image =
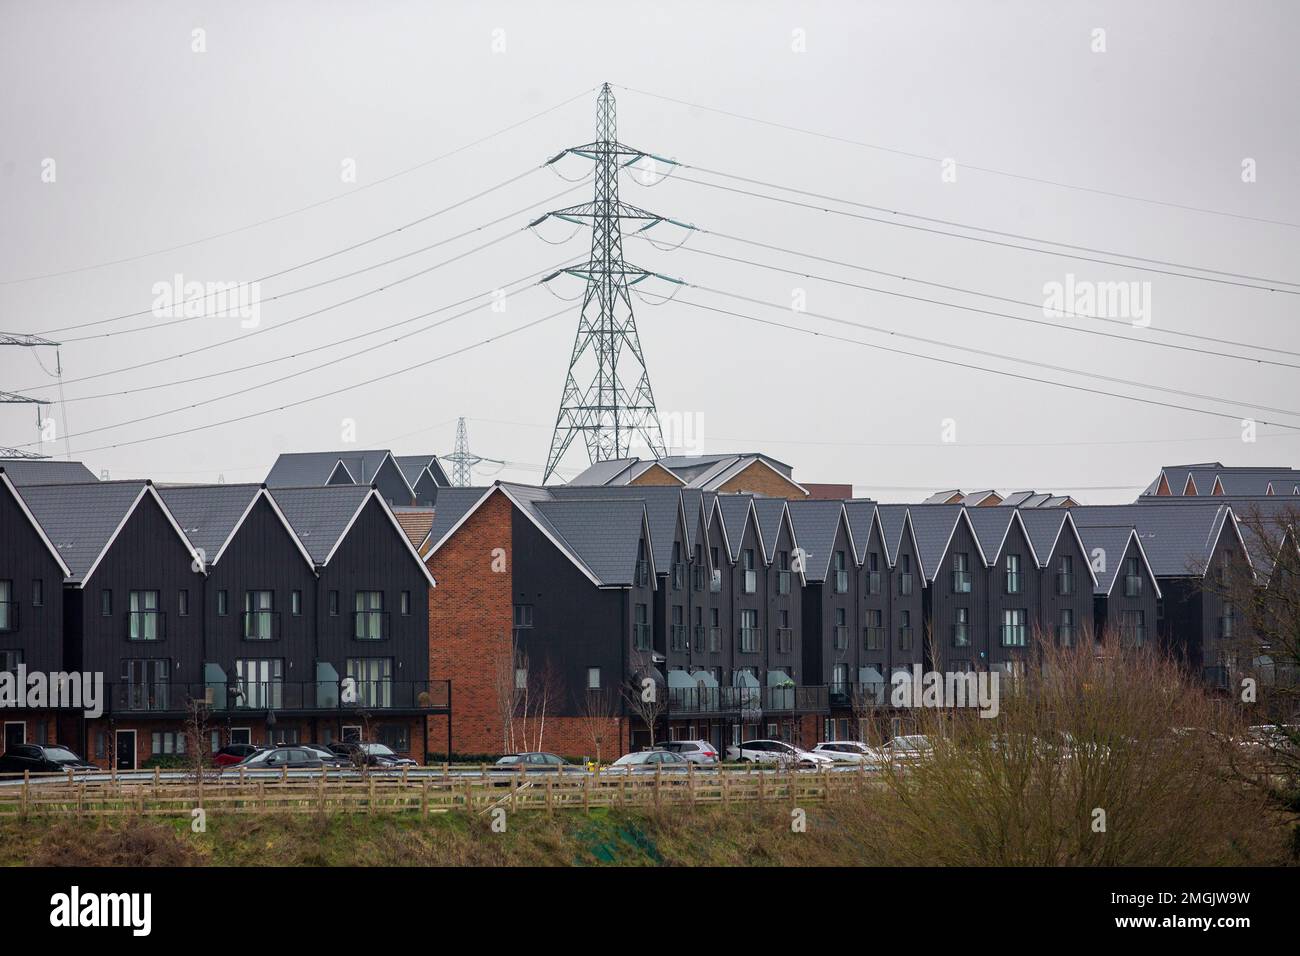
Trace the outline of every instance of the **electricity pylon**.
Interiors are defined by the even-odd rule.
[[[481,457],[474,455],[470,452],[465,421],[465,417],[459,417],[457,423],[455,449],[453,454],[444,456],[443,461],[450,461],[453,465],[451,484],[455,487],[468,487],[472,485],[472,468],[486,460]]]
[[[665,450],[658,414],[636,326],[629,289],[652,276],[680,284],[677,280],[627,264],[623,258],[622,220],[641,221],[640,233],[664,221],[689,230],[694,227],[619,201],[617,175],[622,168],[646,159],[677,166],[673,161],[622,145],[616,138],[616,101],[607,82],[602,86],[597,103],[597,139],[592,143],[564,150],[549,161],[548,165],[569,154],[594,162],[594,201],[550,212],[529,224],[533,227],[551,217],[582,225],[589,223],[593,234],[589,261],[559,270],[543,281],[565,273],[586,281],[576,337],[542,482],[548,480],[575,437],[582,433],[591,463],[625,457],[638,434],[654,457],[663,457]]]
[[[39,336],[22,333],[10,333],[0,332],[0,346],[36,347],[41,346],[57,346],[60,344]],[[24,404],[49,405],[49,401],[0,390],[0,404]],[[0,446],[0,458],[14,458],[35,459],[46,458],[50,456],[8,447]]]

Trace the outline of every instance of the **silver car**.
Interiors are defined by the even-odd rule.
[[[602,772],[609,774],[621,774],[671,772],[687,772],[691,764],[681,755],[665,750],[652,750],[632,753],[622,756]]]
[[[719,761],[719,754],[713,744],[705,740],[680,740],[663,742],[659,745],[660,749],[680,755],[689,762],[698,765],[716,765]]]

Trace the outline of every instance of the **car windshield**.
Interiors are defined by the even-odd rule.
[[[498,759],[497,764],[500,765],[512,765],[520,763],[522,760],[522,755],[507,755]]]
[[[366,752],[372,755],[385,756],[395,756],[395,753],[388,746],[381,744],[367,744],[365,747]]]
[[[80,758],[74,753],[67,749],[56,747],[50,747],[45,750],[46,759],[56,762],[79,762]]]
[[[627,754],[615,761],[615,765],[635,765],[645,763],[651,755],[647,753],[635,753],[631,754]]]

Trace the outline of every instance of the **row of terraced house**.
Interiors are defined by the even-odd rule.
[[[1022,671],[1040,639],[1064,645],[1161,645],[1214,685],[1228,684],[1243,626],[1219,582],[1242,570],[1258,576],[1263,549],[1242,520],[1246,513],[1285,514],[1299,498],[1300,476],[1288,469],[1233,469],[1214,463],[1166,469],[1134,504],[1092,507],[1065,495],[942,492],[926,503],[893,505],[854,497],[848,486],[800,484],[790,466],[760,453],[601,462],[565,485],[450,487],[434,456],[401,457],[379,450],[284,455],[260,484],[173,485],[99,479],[77,462],[11,460],[0,464],[0,672],[91,672],[105,675],[103,714],[34,706],[3,709],[5,743],[58,741],[100,763],[131,767],[193,747],[195,701],[203,706],[205,744],[321,742],[364,736],[422,760],[436,754],[481,755],[531,747],[590,756],[598,725],[606,754],[647,743],[646,711],[627,698],[629,686],[659,688],[655,736],[710,740],[719,746],[758,735],[800,742],[861,736],[865,720],[881,732],[898,732],[909,718],[889,700],[891,676],[910,669]]]

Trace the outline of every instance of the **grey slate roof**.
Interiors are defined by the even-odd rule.
[[[284,453],[279,456],[266,478],[266,484],[271,487],[304,487],[324,485],[340,461],[344,463],[356,484],[369,486],[382,462],[390,453],[386,450],[360,450]]]
[[[951,498],[955,496],[964,496],[960,489],[949,489],[939,491],[924,499],[922,503],[927,504],[943,504],[948,503]]]
[[[49,459],[8,459],[0,458],[0,468],[7,474],[15,486],[40,484],[96,482],[97,478],[82,462],[60,461]]]
[[[854,546],[856,563],[861,566],[866,560],[874,518],[876,513],[876,503],[869,499],[848,499],[843,502]]]
[[[1100,525],[1079,526],[1079,533],[1090,561],[1094,553],[1099,549],[1108,558],[1100,570],[1095,570],[1097,581],[1095,594],[1109,594],[1116,577],[1120,572],[1123,558],[1130,544],[1130,539],[1135,530],[1129,525]]]
[[[598,489],[564,486],[549,487],[550,494],[557,500],[567,500],[575,498],[596,499],[608,497],[618,500],[640,501],[644,503],[654,547],[654,562],[659,572],[668,572],[672,559],[672,548],[681,518],[682,498],[678,486],[638,486],[616,485]],[[684,560],[689,552],[689,539],[682,541]]]
[[[811,582],[824,581],[829,570],[835,540],[844,512],[842,501],[836,500],[803,499],[788,502],[792,522],[801,547],[806,555],[805,579]]]
[[[965,510],[961,505],[914,505],[908,509],[920,553],[919,558],[926,580],[933,581],[957,522]]]
[[[420,479],[424,469],[428,468],[435,484],[441,487],[448,487],[450,483],[436,456],[427,454],[408,456],[393,456],[409,485],[413,488]]]
[[[336,485],[292,488],[276,488],[271,491],[272,496],[315,563],[322,565],[371,490],[368,485]]]
[[[561,539],[582,561],[603,585],[624,586],[633,584],[638,553],[637,545],[646,521],[645,505],[642,500],[634,498],[597,498],[590,499],[539,500],[533,505],[550,523]]]
[[[697,538],[701,517],[701,509],[706,494],[699,489],[683,488],[681,492],[688,539],[688,543],[693,545]]]
[[[432,526],[428,536],[418,549],[422,554],[424,546],[438,543],[446,534],[490,489],[486,487],[447,487],[439,490],[437,501],[434,508],[434,516]]]
[[[1146,503],[1110,506],[1085,506],[1070,510],[1078,528],[1100,526],[1126,526],[1135,528],[1154,573],[1159,577],[1182,577],[1194,575],[1204,570],[1230,510],[1221,499],[1210,498],[1203,501],[1184,499],[1179,506]]]
[[[730,552],[730,557],[733,562],[739,558],[746,526],[749,516],[753,496],[746,494],[719,494],[716,498],[723,520]]]
[[[1046,567],[1061,530],[1066,521],[1069,511],[1062,509],[1032,509],[1020,513],[1021,520],[1041,566]]]
[[[213,561],[253,499],[262,488],[256,484],[214,484],[210,485],[161,486],[156,489],[193,547],[203,553],[206,563]]]
[[[639,460],[635,458],[609,460],[592,463],[589,467],[567,482],[568,485],[586,487],[607,485]]]
[[[989,507],[973,507],[965,509],[967,516],[970,520],[980,546],[988,562],[994,562],[998,559],[1003,542],[1017,510]]]
[[[72,573],[71,581],[81,581],[93,565],[132,505],[148,484],[142,480],[50,485],[30,485],[18,489],[24,501]]]
[[[905,528],[908,511],[908,506],[903,504],[880,504],[877,509],[881,522],[884,537],[888,563],[891,567],[896,564],[900,544]]]
[[[757,496],[753,498],[764,547],[765,559],[769,564],[774,560],[782,522],[786,509],[785,499],[768,498]]]
[[[1033,490],[1022,490],[1010,493],[1001,501],[1001,506],[1006,507],[1011,507],[1018,506],[1036,494]]]

